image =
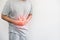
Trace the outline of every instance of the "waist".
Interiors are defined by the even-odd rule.
[[[27,30],[27,27],[25,26],[18,26],[11,23],[9,23],[9,27],[14,29],[15,28],[20,29]]]

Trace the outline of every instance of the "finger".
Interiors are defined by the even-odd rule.
[[[19,15],[19,21],[21,19]]]

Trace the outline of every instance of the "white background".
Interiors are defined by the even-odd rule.
[[[8,33],[8,23],[5,21],[1,19],[1,13],[6,1],[7,0],[0,0],[0,40],[9,40]]]
[[[32,0],[33,8],[33,15],[32,28],[32,40],[60,40],[60,0]],[[0,40],[8,40],[8,30],[7,32],[8,28],[8,24],[5,20],[4,22],[1,18],[0,23]],[[0,11],[1,13],[5,0],[1,0],[0,3]],[[2,4],[2,5],[1,6],[1,4]]]

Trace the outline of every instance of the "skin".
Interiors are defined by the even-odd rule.
[[[25,17],[19,18],[19,20],[15,20],[11,18],[10,18],[6,15],[1,14],[3,15],[1,16],[3,20],[7,21],[8,22],[19,26],[23,26],[29,22],[32,17],[32,16],[31,12],[26,19]]]

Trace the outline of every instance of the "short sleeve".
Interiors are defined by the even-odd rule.
[[[8,15],[10,11],[10,6],[9,1],[7,1],[3,9],[2,14],[4,15]]]

